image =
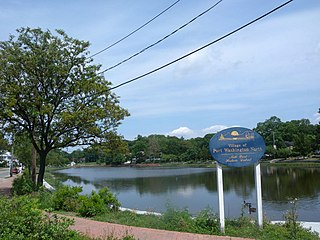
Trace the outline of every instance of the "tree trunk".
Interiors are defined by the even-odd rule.
[[[32,156],[31,163],[31,175],[32,181],[35,185],[36,183],[36,151],[33,145],[32,146],[32,154],[31,158]]]
[[[48,154],[42,153],[38,154],[40,155],[40,165],[38,177],[37,183],[38,187],[41,187],[43,184],[44,175],[45,171],[45,165],[46,155]]]

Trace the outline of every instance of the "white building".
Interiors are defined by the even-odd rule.
[[[0,164],[3,165],[1,164],[6,163],[5,165],[8,166],[10,166],[10,164],[12,156],[10,152],[5,152],[1,154],[0,155]]]

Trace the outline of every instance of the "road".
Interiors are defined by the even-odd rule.
[[[9,168],[0,168],[0,180],[1,180],[10,176]]]

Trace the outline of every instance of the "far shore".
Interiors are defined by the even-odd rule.
[[[147,167],[152,167],[150,168],[157,167],[193,167],[210,168],[214,168],[217,166],[213,160],[209,162],[183,163],[179,162],[163,163],[147,163],[131,164],[111,165],[93,162],[87,163],[77,163],[72,166],[65,166],[61,168],[69,167],[73,167],[77,168],[84,167],[142,167],[140,168]],[[320,158],[291,158],[286,159],[282,158],[278,158],[280,159],[262,160],[261,159],[260,163],[265,166],[285,166],[292,167],[296,166],[311,167],[320,167]]]

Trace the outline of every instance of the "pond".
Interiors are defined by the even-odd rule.
[[[56,171],[54,175],[66,185],[75,186],[83,186],[83,194],[90,194],[92,190],[96,191],[104,187],[108,187],[116,195],[123,207],[140,210],[163,212],[170,206],[179,209],[187,208],[191,214],[195,214],[204,209],[209,208],[218,214],[218,202],[216,172],[216,168],[166,168],[162,167],[152,168],[117,167],[86,167],[81,168],[73,168]],[[294,206],[291,201],[296,198],[298,218],[301,221],[320,221],[320,168],[283,167],[261,166],[262,182],[263,208],[264,214],[268,220],[283,220],[283,215]],[[242,206],[244,201],[251,202],[253,207],[256,207],[254,169],[252,166],[244,168],[223,168],[225,210],[225,217],[230,218],[237,218],[242,214],[254,217],[256,213],[249,214]]]

